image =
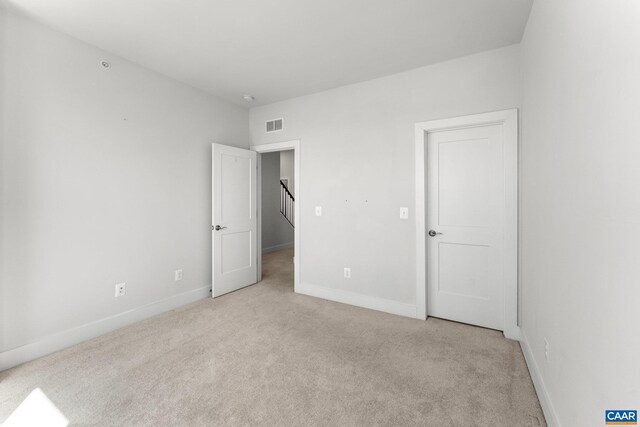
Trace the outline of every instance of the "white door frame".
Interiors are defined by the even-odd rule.
[[[294,181],[295,183],[293,196],[295,200],[294,213],[295,222],[294,227],[294,292],[298,292],[300,281],[300,232],[301,228],[300,203],[299,199],[300,189],[300,140],[291,140],[291,141],[263,144],[250,146],[250,149],[257,152],[258,154],[272,152],[276,152],[288,150],[294,150]],[[262,244],[261,240],[262,228],[261,195],[261,156],[258,156],[258,184],[257,189],[258,199],[257,203],[258,211],[258,229],[257,233],[258,243],[258,257],[257,261],[258,271],[258,281],[262,280],[262,266],[261,262],[262,254]]]
[[[505,229],[503,263],[505,305],[504,310],[504,334],[507,338],[520,340],[520,329],[518,325],[518,109],[511,109],[499,111],[444,119],[415,123],[415,148],[416,230],[417,234],[416,245],[416,304],[417,318],[427,319],[427,299],[426,226],[427,222],[425,184],[427,162],[426,157],[426,143],[429,132],[499,124],[503,126],[504,138],[503,148],[505,175]]]

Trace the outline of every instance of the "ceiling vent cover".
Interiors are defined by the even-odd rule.
[[[283,119],[281,118],[277,118],[279,119],[275,119],[264,122],[266,123],[266,131],[267,133],[279,131],[282,131],[283,127]]]

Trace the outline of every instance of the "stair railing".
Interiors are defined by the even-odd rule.
[[[280,212],[291,225],[294,226],[294,214],[295,200],[293,196],[287,187],[281,179],[280,182]]]

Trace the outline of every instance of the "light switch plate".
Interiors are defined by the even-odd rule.
[[[409,208],[407,207],[400,207],[400,219],[408,219],[409,217]]]
[[[315,209],[315,215],[318,216],[322,216],[322,207],[320,206],[316,206]]]

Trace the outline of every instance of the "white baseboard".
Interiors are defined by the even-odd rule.
[[[262,250],[262,254],[265,254],[285,249],[292,248],[294,247],[294,242],[290,242],[282,244],[281,244],[264,248]]]
[[[521,331],[521,338],[520,342],[527,365],[539,400],[548,426],[551,427],[561,427],[555,409],[547,391],[545,384],[528,342],[527,338],[523,331]]]
[[[505,338],[517,341],[521,341],[521,328],[517,326],[514,325],[512,326],[505,324],[503,334]]]
[[[307,283],[300,283],[296,288],[296,292],[302,294],[351,305],[375,310],[407,317],[416,318],[417,316],[416,306],[414,305],[395,301],[337,289],[323,287]]]
[[[175,295],[165,299],[144,305],[131,310],[91,322],[84,325],[49,335],[35,342],[11,349],[0,353],[0,372],[18,365],[52,353],[134,323],[210,296],[211,285]]]

